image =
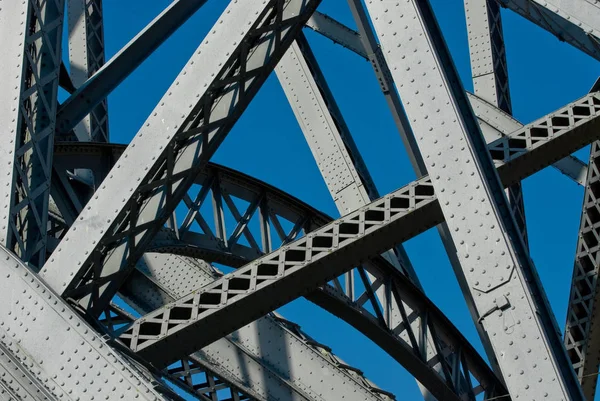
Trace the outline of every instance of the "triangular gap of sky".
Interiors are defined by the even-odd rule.
[[[272,75],[212,160],[256,177],[284,190],[332,216],[338,214],[296,121],[276,78]],[[387,107],[369,64],[356,55],[309,30],[305,31],[313,50],[380,192],[384,195],[415,178]],[[597,62],[512,12],[502,10],[514,115],[523,123],[532,121],[584,95],[595,81],[600,70]],[[560,328],[564,327],[583,190],[556,171],[547,169],[524,181],[524,186],[531,252],[551,303]],[[129,142],[227,4],[222,0],[211,0],[109,96],[111,141],[121,143]],[[421,398],[415,382],[399,365],[354,329],[304,300],[298,300],[280,309],[286,318],[296,321],[312,336],[331,347],[342,359],[364,371],[366,376],[382,388],[397,395],[399,400]],[[430,230],[405,244],[414,265],[428,295],[476,347],[483,355],[483,350],[436,230]],[[106,55],[111,57],[169,4],[170,0],[104,0]],[[430,0],[466,89],[472,90],[463,0]],[[324,0],[319,10],[355,28],[346,1]],[[587,162],[589,150],[585,149],[576,154]]]

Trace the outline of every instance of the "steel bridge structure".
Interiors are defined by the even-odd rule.
[[[500,9],[506,7],[593,58],[600,61],[600,2],[596,0],[464,0],[474,92],[465,92],[429,0],[348,0],[356,30],[319,11],[320,0],[231,0],[130,143],[122,145],[110,142],[107,96],[195,13],[201,12],[207,0],[175,0],[112,58],[105,58],[102,0],[0,0],[0,131],[4,145],[0,149],[0,400],[169,400],[242,401],[402,400],[404,396],[383,390],[275,310],[300,296],[338,317],[372,341],[414,377],[425,400],[473,401],[478,400],[594,400],[600,359],[600,85],[544,117],[525,125],[513,118]],[[276,75],[340,215],[332,218],[293,196],[244,173],[210,162],[213,156],[269,76]],[[388,194],[379,193],[309,44],[304,32],[313,30],[370,62],[417,179]],[[566,323],[557,322],[530,255],[521,181],[550,166],[585,190]],[[436,226],[484,348],[483,356],[427,295],[402,243]],[[589,161],[572,154],[590,145]],[[218,264],[233,268],[226,275],[214,266]],[[60,103],[59,89],[69,93]]]

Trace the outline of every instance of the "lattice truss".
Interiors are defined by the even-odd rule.
[[[597,85],[578,99],[529,124],[513,119],[500,7],[517,13],[592,57],[600,61],[600,3],[590,0],[465,0],[474,93],[465,93],[428,0],[346,0],[357,28],[353,30],[318,10],[321,0],[231,0],[130,144],[109,143],[107,96],[194,13],[199,12],[207,0],[175,0],[111,59],[105,60],[103,0],[0,0],[0,97],[0,128],[3,135],[0,222],[4,240],[0,253],[0,400],[98,399],[300,400],[394,400],[404,396],[383,390],[288,319],[272,311],[301,296],[353,326],[412,374],[426,400],[594,400],[600,357],[599,269],[600,261],[600,93]],[[279,189],[210,160],[269,76],[277,76],[341,217],[331,217]],[[389,194],[380,195],[303,32],[310,28],[370,62],[417,178]],[[564,336],[559,328],[529,254],[522,180],[551,165],[585,190]],[[425,293],[402,243],[435,226],[438,230],[486,353],[482,356]],[[590,145],[590,159],[584,162],[571,154]],[[67,92],[59,103],[59,87]]]

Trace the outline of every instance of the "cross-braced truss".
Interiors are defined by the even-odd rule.
[[[600,359],[598,332],[600,298],[599,207],[600,97],[597,85],[586,95],[533,122],[524,125],[513,118],[501,7],[518,13],[593,58],[600,60],[600,5],[591,0],[464,0],[474,92],[465,92],[428,0],[347,0],[356,31],[317,10],[323,0],[232,0],[128,146],[109,143],[108,95],[208,0],[175,0],[110,60],[105,57],[104,32],[112,28],[105,21],[102,0],[0,0],[0,97],[0,129],[7,144],[0,149],[3,172],[0,316],[0,399],[27,400],[139,398],[151,400],[362,400],[385,401],[404,397],[382,389],[274,309],[302,296],[353,326],[412,374],[426,400],[593,400]],[[332,218],[271,185],[209,161],[270,75],[276,75],[341,217]],[[417,179],[397,190],[381,196],[305,35],[304,27],[317,32],[369,61]],[[584,189],[584,197],[564,342],[530,255],[521,180],[551,165]],[[483,357],[427,295],[402,243],[436,225],[486,353]],[[588,164],[572,155],[589,144],[591,148]],[[69,94],[59,103],[59,87]],[[234,269],[225,275],[217,265]]]

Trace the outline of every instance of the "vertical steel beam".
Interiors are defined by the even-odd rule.
[[[206,3],[206,0],[174,0],[172,3],[91,77],[65,100],[58,111],[56,129],[59,134],[67,134],[104,99],[132,72],[190,17],[202,6]],[[77,1],[91,1],[89,0],[73,0]]]
[[[58,80],[61,61],[61,43],[63,19],[63,0],[26,0],[12,1],[4,0],[0,10],[0,38],[6,46],[6,56],[2,62],[3,80],[0,89],[5,101],[0,102],[0,120],[5,144],[1,161],[7,173],[3,174],[5,197],[0,220],[4,244],[33,266],[41,267],[46,257],[46,232],[57,102]]]
[[[512,114],[512,108],[509,87],[508,71],[505,50],[500,9],[499,5],[492,0],[465,0],[465,5],[468,33],[471,65],[475,94],[507,113]],[[522,236],[527,245],[528,241],[522,188],[520,184],[516,184],[507,189],[507,194],[512,211]]]
[[[169,89],[67,234],[63,241],[69,241],[69,247],[58,248],[41,272],[42,277],[60,294],[77,299],[93,316],[102,312],[155,235],[180,203],[199,172],[222,142],[317,6],[321,0],[271,0],[260,2],[232,1]]]
[[[371,0],[366,4],[383,47],[385,56],[401,94],[421,151],[434,184],[462,269],[459,275],[463,290],[468,289],[467,298],[472,298],[479,318],[477,322],[488,334],[511,395],[531,399],[542,395],[551,399],[583,400],[582,394],[561,342],[554,317],[549,307],[545,294],[514,219],[493,164],[428,0],[381,1]],[[529,343],[526,338],[538,340]]]
[[[105,58],[104,49],[103,14],[102,0],[67,0],[69,56],[71,81],[76,88],[80,87],[104,65]],[[80,141],[109,142],[107,102],[104,98],[74,129],[75,134]]]

